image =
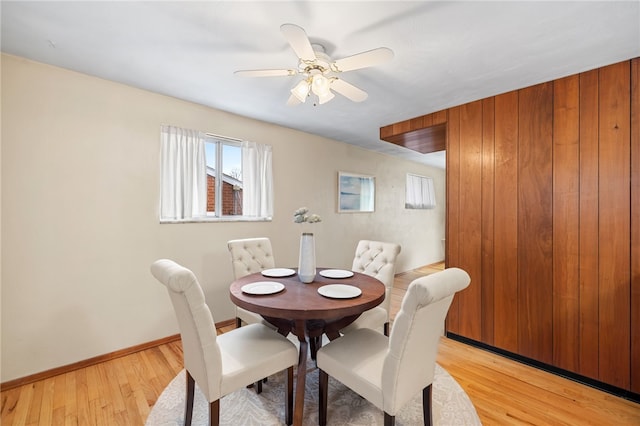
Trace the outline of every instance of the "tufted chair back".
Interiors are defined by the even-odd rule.
[[[389,349],[382,368],[382,378],[383,410],[388,413],[396,413],[423,388],[433,382],[441,325],[444,321],[455,294],[465,289],[470,284],[470,278],[467,272],[458,268],[450,268],[416,279],[410,284],[403,299],[400,310],[396,316],[389,340]]]
[[[160,282],[166,286],[170,296],[178,322],[182,341],[184,357],[184,365],[187,371],[191,374],[209,402],[221,398],[220,388],[222,365],[222,356],[217,343],[217,335],[212,315],[207,304],[201,287],[193,273],[188,269],[168,259],[162,259],[155,262],[151,265],[152,275]]]
[[[235,279],[238,279],[250,274],[256,273],[266,269],[275,268],[275,262],[270,239],[262,236],[257,238],[238,239],[227,241],[229,253],[231,257],[232,267]],[[251,324],[256,323],[261,323],[273,328],[270,324],[263,320],[261,316],[257,314],[236,306],[236,327],[241,327],[243,323]]]
[[[333,377],[384,411],[384,425],[393,425],[398,412],[422,390],[424,425],[432,425],[432,389],[441,328],[455,294],[465,289],[470,284],[470,277],[463,269],[449,268],[443,271],[418,278],[409,285],[388,338],[369,328],[361,328],[332,341],[317,351],[317,365],[319,369],[319,425],[327,425],[328,377]]]
[[[387,312],[387,323],[389,320],[389,316],[391,296],[391,291],[393,286],[395,273],[395,265],[396,259],[401,250],[401,246],[397,244],[393,243],[382,242],[366,240],[360,240],[356,248],[355,255],[352,266],[352,271],[366,274],[375,278],[383,282],[386,288],[385,299],[380,306]]]
[[[268,238],[260,237],[262,238],[254,238],[230,240],[227,244],[231,257],[235,280],[253,273],[259,272],[265,269],[274,268],[275,264],[271,243]]]

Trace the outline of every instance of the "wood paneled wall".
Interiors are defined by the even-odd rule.
[[[541,362],[640,394],[640,58],[459,106],[447,110],[447,266],[458,266],[470,272],[472,285],[455,299],[447,320],[447,331]]]

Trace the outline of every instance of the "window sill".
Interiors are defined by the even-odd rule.
[[[257,217],[235,216],[224,216],[222,217],[207,217],[203,218],[183,219],[161,219],[159,224],[175,224],[198,223],[205,223],[228,222],[268,222],[272,221],[272,217]]]

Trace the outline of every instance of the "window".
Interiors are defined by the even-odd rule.
[[[205,135],[205,148],[207,183],[207,216],[243,216],[242,201],[243,191],[242,168],[242,150],[240,142]]]
[[[218,136],[197,131],[168,126],[161,126],[161,177],[160,222],[183,222],[229,220],[269,220],[272,215],[272,191],[271,150],[270,146]]]
[[[407,174],[405,208],[408,209],[432,209],[436,207],[435,192],[432,178],[411,174]]]

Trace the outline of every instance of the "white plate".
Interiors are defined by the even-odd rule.
[[[283,290],[285,287],[282,283],[271,281],[261,281],[248,284],[242,286],[241,290],[245,293],[256,295],[265,295],[277,293]]]
[[[293,275],[296,273],[295,270],[286,268],[271,268],[273,269],[268,269],[264,270],[261,272],[263,276],[272,277],[285,277]]]
[[[344,278],[352,277],[354,274],[352,271],[336,269],[326,269],[328,270],[323,270],[319,272],[321,276],[329,278],[337,279]]]
[[[318,288],[318,293],[326,297],[333,298],[343,299],[352,298],[359,296],[362,292],[360,288],[354,286],[341,284],[331,284],[329,285],[325,285]]]

